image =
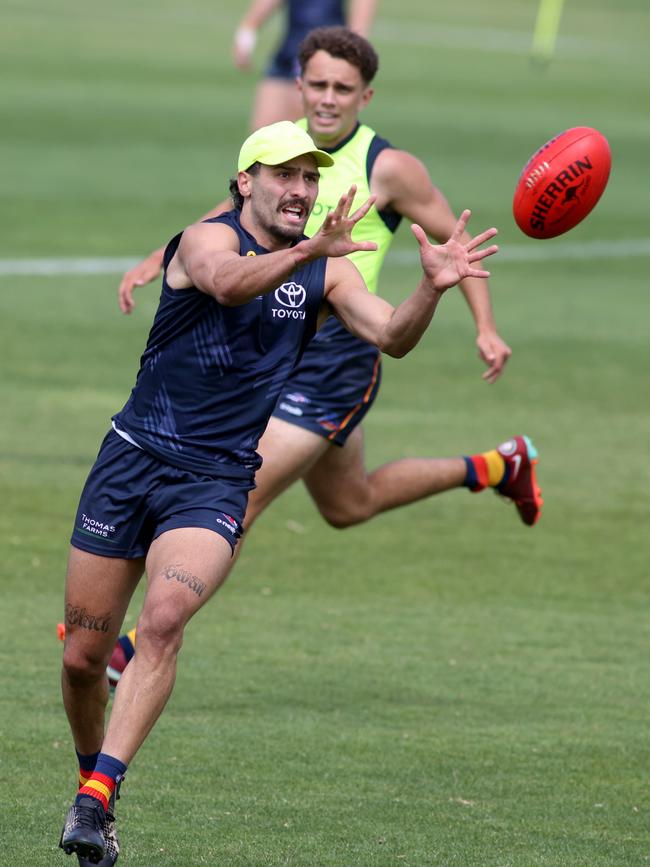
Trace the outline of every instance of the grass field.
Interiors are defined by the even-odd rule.
[[[456,209],[472,207],[475,227],[500,226],[503,256],[491,263],[493,296],[500,329],[515,350],[508,372],[495,387],[482,384],[469,317],[459,296],[445,297],[437,323],[407,360],[386,362],[382,395],[365,425],[369,466],[404,455],[472,453],[520,431],[532,435],[541,453],[540,476],[547,504],[540,524],[530,531],[496,497],[459,491],[403,509],[344,533],[326,527],[300,486],[290,491],[258,522],[231,580],[189,627],[173,699],[131,767],[118,812],[125,864],[326,867],[636,867],[650,863],[649,631],[648,626],[650,439],[648,148],[648,0],[567,0],[555,59],[545,70],[531,66],[528,56],[537,4],[520,0],[450,4],[403,0],[397,9],[383,2],[374,35],[383,63],[366,120],[392,141],[419,154]],[[6,2],[0,45],[2,127],[0,137],[1,536],[3,637],[0,653],[0,865],[40,867],[69,863],[55,846],[75,780],[74,756],[59,693],[60,647],[56,640],[71,520],[80,490],[110,417],[125,401],[156,304],[157,289],[141,290],[135,315],[125,320],[115,304],[116,273],[34,276],[39,259],[123,259],[147,253],[222,197],[247,122],[254,79],[232,71],[228,43],[241,7],[235,0],[83,4],[79,0]],[[610,186],[590,219],[562,239],[534,243],[517,232],[509,208],[518,173],[533,149],[565,127],[585,124],[600,128],[611,142],[614,164]],[[403,226],[382,277],[384,295],[395,301],[417,281],[414,243]],[[274,40],[271,28],[261,46],[260,63]],[[127,616],[134,624],[140,595]]]

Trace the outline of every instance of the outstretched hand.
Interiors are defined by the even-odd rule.
[[[375,201],[376,197],[372,196],[360,207],[353,214],[349,214],[357,189],[353,184],[347,193],[341,196],[336,208],[328,214],[318,232],[311,238],[309,243],[317,252],[317,256],[341,257],[360,250],[371,251],[377,250],[377,244],[373,242],[354,242],[351,237],[351,233],[358,222],[369,212]]]
[[[125,273],[118,289],[118,304],[123,313],[130,314],[134,308],[133,292],[136,287],[143,286],[157,278],[162,268],[162,251],[155,251],[146,258]]]
[[[498,252],[498,245],[493,245],[479,250],[480,245],[497,235],[497,228],[491,228],[463,243],[462,238],[471,214],[469,210],[464,209],[448,241],[442,245],[434,245],[430,243],[424,230],[416,223],[410,227],[419,244],[422,268],[426,277],[434,290],[441,292],[468,277],[488,278],[491,272],[485,270],[474,268],[472,264]]]

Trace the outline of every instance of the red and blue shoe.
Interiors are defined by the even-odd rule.
[[[543,502],[540,489],[537,483],[535,467],[538,462],[538,453],[529,436],[516,436],[498,446],[497,450],[504,460],[506,469],[504,480],[494,489],[502,496],[514,502],[523,523],[532,527],[539,519]]]

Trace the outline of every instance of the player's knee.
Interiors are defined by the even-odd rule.
[[[172,606],[167,605],[158,607],[151,611],[143,611],[138,622],[137,633],[137,652],[148,655],[154,659],[162,659],[177,655],[182,645],[185,621]]]
[[[331,503],[317,503],[320,513],[329,525],[336,529],[345,529],[358,524],[365,522],[371,517],[372,513],[369,502],[355,501],[357,502]]]
[[[88,687],[105,677],[106,666],[108,659],[103,650],[76,646],[73,641],[69,641],[63,654],[63,668],[65,676],[70,684],[75,687]]]

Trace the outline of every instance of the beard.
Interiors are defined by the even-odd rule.
[[[283,243],[286,242],[291,242],[301,237],[304,231],[304,224],[301,226],[280,226],[275,224],[264,227],[270,236]]]
[[[271,238],[282,244],[291,243],[302,236],[308,219],[309,207],[308,202],[300,201],[306,212],[305,218],[296,223],[284,223],[282,209],[289,203],[285,202],[278,206],[277,201],[271,202],[263,196],[252,202],[254,215],[257,223]]]

